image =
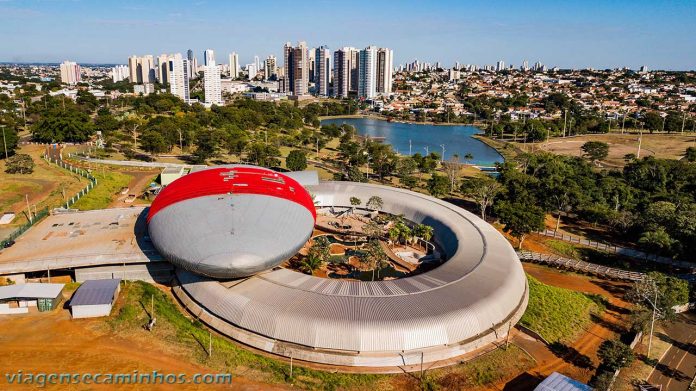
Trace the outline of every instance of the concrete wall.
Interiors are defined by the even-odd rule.
[[[71,309],[73,319],[74,318],[89,318],[98,317],[109,316],[112,308],[112,304],[104,304],[102,305],[87,305],[73,306]]]
[[[75,269],[75,281],[79,282],[83,282],[87,280],[108,279],[119,278],[125,280],[139,280],[149,282],[168,282],[173,275],[173,265],[167,262],[154,262],[145,264],[134,264],[122,266],[104,266],[83,268]]]

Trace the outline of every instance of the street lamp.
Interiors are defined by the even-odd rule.
[[[369,162],[370,158],[369,153],[368,151],[363,151],[363,156],[364,154],[367,158],[366,163],[366,179],[369,183]]]

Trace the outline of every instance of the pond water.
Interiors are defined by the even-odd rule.
[[[402,155],[406,155],[418,153],[425,156],[426,152],[437,152],[442,154],[442,144],[445,150],[444,158],[448,159],[456,153],[460,161],[466,163],[464,156],[468,153],[472,154],[474,158],[467,162],[484,166],[492,166],[499,162],[503,162],[503,157],[494,149],[471,136],[481,132],[477,127],[466,125],[439,125],[391,122],[368,118],[335,118],[321,121],[321,124],[348,124],[355,127],[360,136],[383,137],[385,143],[391,144],[395,151]]]

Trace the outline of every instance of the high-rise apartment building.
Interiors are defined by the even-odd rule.
[[[344,98],[349,96],[349,92],[353,91],[357,92],[358,80],[358,50],[351,47],[344,47],[334,52],[334,62],[333,67],[334,71],[333,80],[334,78],[332,95],[336,97],[340,97]]]
[[[500,60],[499,60],[496,65],[496,69],[495,67],[496,72],[500,72],[500,71],[504,70],[505,66],[505,65],[504,61]]]
[[[377,48],[373,46],[370,46],[360,51],[358,60],[359,63],[358,96],[362,98],[367,98],[367,99],[375,97],[377,93],[376,89],[377,79]]]
[[[255,63],[250,63],[252,64],[247,64],[246,69],[247,69],[248,79],[251,80],[255,79],[257,75],[258,71],[258,70]]]
[[[393,51],[387,48],[379,48],[377,51],[376,78],[376,93],[387,95],[392,92],[393,56]]]
[[[281,92],[285,92],[295,96],[300,96],[307,95],[308,91],[309,76],[308,61],[308,50],[305,42],[299,42],[297,47],[293,47],[291,43],[289,42],[284,45],[284,76],[280,83]]]
[[[129,69],[129,78],[131,83],[141,84],[146,83],[154,83],[156,79],[156,70],[154,58],[152,55],[146,55],[141,57],[135,56],[131,56],[128,63]]]
[[[74,85],[81,81],[81,67],[77,63],[65,60],[60,66],[61,82],[65,84]]]
[[[129,76],[129,70],[128,66],[124,65],[118,65],[112,68],[112,80],[114,83],[122,81],[128,78]]]
[[[273,78],[277,77],[276,66],[277,68],[277,61],[275,56],[274,55],[270,55],[264,62],[264,74],[265,80],[269,80]]]
[[[229,66],[230,78],[235,79],[239,77],[240,69],[240,67],[238,55],[236,52],[232,52],[229,56]]]
[[[256,67],[257,71],[261,69],[261,65],[259,56],[257,55],[255,55],[254,58],[254,63]]]
[[[330,67],[331,53],[328,47],[324,46],[315,49],[315,68],[314,79],[317,95],[325,96],[329,96],[330,72],[331,68]]]
[[[207,66],[211,64],[215,64],[215,59],[214,50],[210,49],[208,49],[204,51],[204,66]]]
[[[167,54],[163,54],[157,57],[156,77],[159,83],[166,84],[170,82],[169,61],[175,55]]]
[[[205,105],[222,105],[221,82],[221,74],[220,67],[216,65],[215,61],[209,59],[208,64],[204,68],[204,87]]]
[[[180,54],[176,54],[169,61],[170,89],[171,94],[175,95],[182,99],[185,103],[190,103],[189,79],[190,77],[189,73],[190,67],[188,59],[183,59]]]
[[[316,73],[316,63],[315,65],[316,57],[316,48],[313,48],[309,50],[308,60],[309,80],[311,82],[316,83],[315,77]]]

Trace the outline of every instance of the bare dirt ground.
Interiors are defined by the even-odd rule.
[[[101,331],[102,320],[71,320],[67,310],[61,309],[46,313],[34,312],[26,315],[0,316],[2,327],[0,334],[0,342],[3,347],[3,356],[0,362],[0,389],[20,389],[13,386],[9,387],[5,377],[6,373],[15,373],[20,370],[26,373],[131,373],[136,370],[140,373],[149,373],[155,370],[161,373],[187,374],[189,379],[195,374],[217,373],[207,368],[191,363],[187,357],[173,353],[160,341],[153,339],[146,340],[129,336],[121,336]],[[233,384],[224,386],[177,385],[176,389],[228,389],[256,391],[265,390],[281,390],[286,388],[257,382],[233,374]],[[49,388],[58,389],[119,389],[113,385],[97,387],[80,385],[68,387],[54,386]],[[154,386],[149,385],[137,387],[122,385],[121,389],[155,389],[168,390],[173,388],[169,385]]]
[[[604,340],[612,339],[617,336],[627,315],[629,304],[622,299],[622,292],[629,286],[622,282],[610,281],[569,273],[563,273],[550,268],[538,265],[524,263],[524,268],[527,273],[546,284],[576,291],[601,295],[606,298],[608,302],[606,310],[601,317],[594,317],[592,323],[581,337],[569,346],[565,347],[562,354],[554,353],[539,342],[531,343],[521,342],[522,346],[537,359],[537,366],[504,384],[497,385],[491,389],[532,390],[541,380],[555,371],[586,383],[591,379],[599,363],[596,353],[599,346]]]
[[[549,151],[557,154],[575,156],[581,156],[583,152],[580,148],[586,141],[601,141],[609,144],[609,156],[603,162],[608,167],[623,167],[625,163],[624,156],[630,153],[637,154],[639,134],[607,134],[586,135],[574,137],[550,139],[548,143],[544,142],[539,143],[515,144],[525,151]],[[696,137],[692,135],[671,134],[652,134],[646,133],[642,135],[641,152],[641,157],[648,156],[654,156],[659,158],[678,159],[682,158],[687,147],[696,145]]]
[[[123,173],[132,176],[132,178],[128,185],[129,189],[126,195],[117,194],[109,206],[109,208],[130,206],[131,205],[136,205],[149,204],[150,202],[139,198],[132,204],[123,203],[129,194],[135,194],[139,197],[159,172],[158,170],[150,170],[146,171],[138,170],[130,170],[128,171],[120,171]]]

